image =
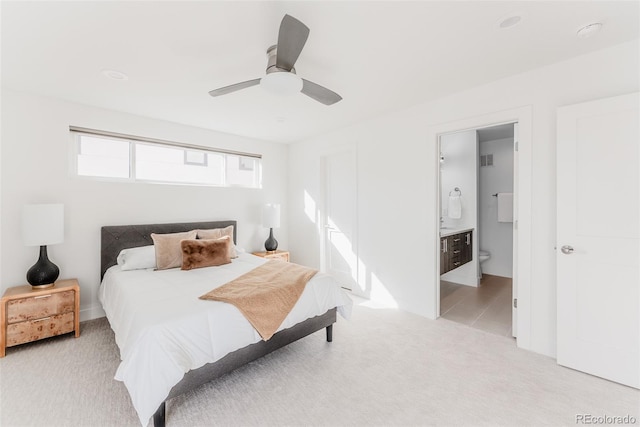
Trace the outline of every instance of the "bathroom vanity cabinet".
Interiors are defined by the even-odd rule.
[[[472,248],[473,248],[472,235],[472,231],[466,231],[464,232],[441,237],[441,248],[440,275],[459,267],[469,262],[473,259]]]

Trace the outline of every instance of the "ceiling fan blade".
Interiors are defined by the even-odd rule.
[[[317,84],[304,79],[303,79],[303,87],[301,92],[306,95],[325,105],[331,105],[338,102],[338,101],[342,100],[342,97],[336,93],[324,87]]]
[[[261,79],[255,79],[243,82],[234,84],[220,88],[216,89],[210,91],[209,94],[214,97],[223,95],[237,91],[246,88],[257,85],[259,84]]]
[[[282,70],[291,71],[295,64],[307,40],[310,31],[307,26],[295,18],[289,15],[285,15],[281,23],[278,36],[277,49],[276,66]]]

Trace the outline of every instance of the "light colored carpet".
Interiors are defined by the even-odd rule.
[[[640,391],[558,366],[553,359],[516,348],[513,340],[484,332],[445,320],[433,321],[394,309],[374,308],[361,304],[355,307],[351,322],[340,318],[334,329],[334,342],[327,344],[323,330],[168,403],[167,426],[495,426],[576,425],[576,414],[620,416],[630,415],[640,420]],[[113,335],[105,318],[81,324],[81,338],[66,336],[8,349],[6,358],[0,360],[0,425],[5,426],[139,426],[124,385],[112,379],[119,362]]]

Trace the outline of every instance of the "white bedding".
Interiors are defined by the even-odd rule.
[[[200,300],[199,296],[234,279],[267,261],[263,258],[243,253],[230,264],[186,271],[175,269],[158,271],[150,270],[121,271],[120,266],[113,266],[106,273],[100,287],[99,297],[114,332],[120,350],[121,362],[114,378],[126,385],[142,425],[146,427],[150,418],[167,396],[172,387],[180,381],[186,372],[222,358],[229,353],[261,340],[260,335],[233,305],[221,302]],[[307,285],[302,295],[279,329],[285,329],[335,307],[344,318],[350,318],[352,301],[331,276],[319,273]]]

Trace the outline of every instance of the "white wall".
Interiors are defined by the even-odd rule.
[[[305,213],[305,191],[310,199],[319,195],[319,156],[330,147],[345,144],[358,144],[358,244],[360,261],[367,273],[363,276],[367,287],[383,287],[402,309],[428,316],[433,315],[437,282],[436,273],[438,231],[437,190],[434,181],[437,176],[438,153],[435,140],[428,137],[429,127],[530,105],[532,112],[531,177],[531,202],[536,215],[532,215],[531,263],[530,338],[522,347],[555,357],[556,347],[556,296],[555,257],[556,213],[555,192],[556,109],[560,106],[637,91],[639,87],[639,46],[636,40],[511,77],[427,103],[362,122],[347,128],[290,146],[289,157],[297,160],[289,163],[289,231],[294,238],[290,245],[300,262],[320,267],[319,234],[312,218]]]
[[[479,248],[490,252],[491,257],[482,264],[483,273],[511,278],[513,270],[513,223],[503,223],[497,221],[497,198],[492,194],[514,192],[513,174],[514,170],[514,157],[513,138],[508,138],[491,141],[482,141],[479,145],[480,155],[493,154],[493,166],[479,167],[479,240]]]
[[[477,171],[478,157],[478,147],[477,132],[472,130],[442,135],[440,139],[440,152],[444,157],[444,161],[440,163],[441,212],[443,220],[443,226],[455,229],[470,228],[474,229],[474,236],[477,236],[478,222],[478,201],[477,197],[478,179]],[[474,238],[473,260],[468,263],[442,275],[441,279],[451,282],[471,286],[478,286],[478,261],[476,247],[478,238]],[[454,188],[459,188],[461,194],[460,198],[462,207],[461,218],[451,218],[448,211],[449,193],[455,193]]]
[[[440,165],[441,193],[441,208],[444,226],[454,228],[477,227],[477,139],[475,130],[442,135],[440,145],[440,150],[445,159]],[[462,207],[461,218],[457,219],[449,217],[448,206],[449,193],[454,193],[454,188],[459,188],[461,193],[461,201]]]
[[[48,248],[50,259],[60,267],[60,278],[78,278],[81,286],[81,320],[102,316],[102,312],[96,297],[100,279],[99,262],[100,226],[112,225],[231,219],[238,219],[238,245],[249,250],[261,250],[269,232],[261,226],[261,206],[268,202],[281,203],[283,227],[273,231],[282,248],[288,247],[287,218],[287,173],[288,147],[284,145],[235,136],[158,120],[4,90],[2,95],[1,244],[0,282],[2,289],[25,283],[26,270],[37,261],[38,248],[23,246],[21,234],[21,213],[23,205],[33,203],[62,202],[65,207],[65,242]],[[73,177],[69,171],[70,125],[143,136],[197,145],[263,154],[263,189],[201,187],[174,185],[122,183]]]

